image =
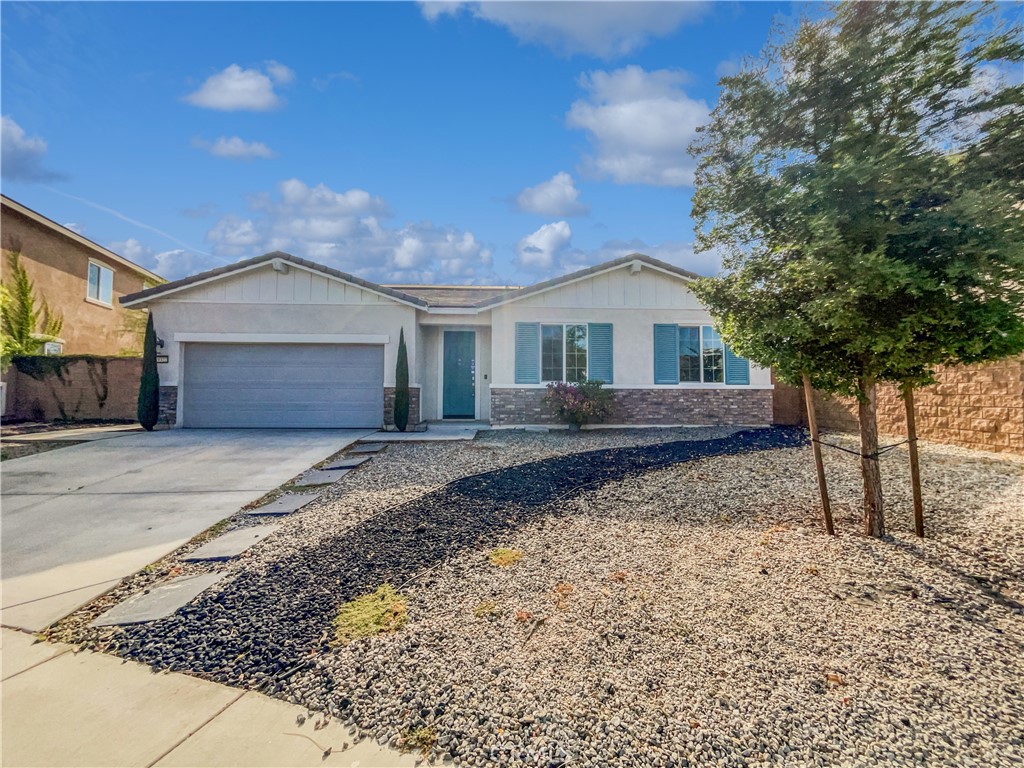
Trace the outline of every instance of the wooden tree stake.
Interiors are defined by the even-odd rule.
[[[808,374],[803,374],[803,388],[806,406],[809,430],[812,442],[812,449],[814,457],[818,483],[823,509],[825,524],[828,535],[834,536],[835,532],[823,463],[820,444],[818,440],[818,434],[812,386]]]
[[[916,535],[923,538],[925,534],[924,528],[923,507],[917,439],[915,410],[913,392],[913,385],[905,384],[902,390],[906,413],[908,439],[914,510],[914,519]]]

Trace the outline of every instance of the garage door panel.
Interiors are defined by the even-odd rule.
[[[383,346],[373,345],[190,344],[186,345],[184,359],[183,425],[187,427],[379,427],[382,421],[383,401]]]

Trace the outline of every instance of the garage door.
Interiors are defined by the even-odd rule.
[[[189,343],[184,349],[183,427],[308,428],[380,427],[383,419],[383,345],[268,344],[213,344]]]

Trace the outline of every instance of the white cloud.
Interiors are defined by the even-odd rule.
[[[175,249],[158,252],[133,237],[122,241],[116,241],[109,244],[108,248],[135,263],[169,280],[177,279],[223,265],[222,260],[206,255],[198,254],[186,249]]]
[[[359,77],[351,72],[345,71],[330,73],[322,77],[314,78],[312,82],[313,87],[320,91],[326,91],[335,80],[340,80],[357,84],[360,82]]]
[[[47,168],[42,164],[47,151],[47,142],[38,136],[29,136],[19,124],[7,115],[0,118],[0,170],[4,179],[22,181],[53,181],[65,177]]]
[[[568,217],[586,214],[589,208],[579,201],[579,190],[575,187],[573,179],[568,173],[559,172],[554,177],[535,186],[522,190],[516,198],[516,205],[520,211],[533,213],[548,217]]]
[[[285,83],[289,81],[277,79],[282,74],[281,70],[292,71],[282,65],[272,62],[268,69],[269,74],[253,69],[244,69],[236,64],[232,64],[222,71],[209,77],[198,90],[184,97],[185,101],[195,106],[222,111],[267,111],[279,107],[282,101],[274,89],[274,83]]]
[[[200,138],[193,139],[192,143],[194,147],[208,151],[212,155],[224,158],[249,160],[255,158],[272,158],[276,155],[267,145],[261,142],[247,142],[239,137],[221,137],[213,142]]]
[[[270,60],[265,63],[265,68],[267,73],[275,83],[284,84],[288,84],[294,81],[295,77],[295,71],[289,67],[274,60]]]
[[[605,57],[622,56],[639,50],[652,38],[670,36],[684,23],[699,19],[708,7],[706,3],[690,2],[562,2],[421,2],[421,12],[431,22],[445,15],[456,16],[465,10],[474,17],[505,27],[522,42],[539,43],[565,55],[581,53]]]
[[[570,226],[565,220],[542,225],[537,231],[521,239],[516,246],[517,265],[522,269],[533,272],[548,272],[556,267],[558,257],[562,255],[571,243],[572,231]]]
[[[727,59],[720,62],[715,69],[715,74],[717,78],[729,77],[734,76],[740,72],[742,67],[742,62],[737,59]]]
[[[84,226],[74,222],[68,222],[61,225],[64,227],[76,233],[76,234],[83,235],[85,232],[85,228]]]
[[[676,70],[646,71],[635,64],[611,72],[597,71],[581,76],[579,85],[587,91],[588,96],[573,103],[567,115],[567,125],[588,132],[595,153],[584,160],[584,169],[597,176],[610,178],[619,183],[637,183],[661,186],[686,186],[692,184],[695,164],[687,152],[687,146],[696,134],[696,129],[706,121],[710,111],[705,101],[689,98],[680,86],[686,81],[686,74]]]
[[[218,255],[236,258],[248,257],[274,250],[281,250],[379,282],[470,281],[491,267],[491,250],[478,241],[472,233],[423,221],[391,226],[383,222],[391,215],[386,201],[359,188],[338,192],[322,184],[311,186],[297,179],[290,179],[280,183],[274,193],[262,193],[249,197],[249,215],[224,215],[208,232],[206,238]]]

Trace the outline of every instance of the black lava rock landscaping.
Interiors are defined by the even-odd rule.
[[[806,445],[805,432],[788,427],[740,431],[726,438],[600,450],[560,456],[467,477],[411,501],[383,511],[319,545],[301,548],[264,571],[243,571],[219,592],[207,592],[173,616],[147,624],[124,627],[118,639],[117,653],[157,668],[191,673],[222,683],[277,694],[285,691],[290,677],[311,664],[313,655],[327,650],[331,623],[339,605],[386,582],[399,587],[461,551],[499,542],[502,535],[539,516],[563,514],[565,505],[558,503],[585,490],[674,464],[713,457]]]

